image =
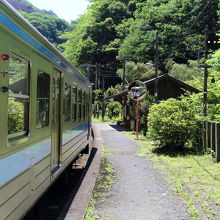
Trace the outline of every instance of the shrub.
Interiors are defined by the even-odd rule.
[[[179,147],[183,147],[186,143],[186,142],[190,140],[194,142],[198,137],[198,123],[195,117],[196,115],[196,109],[193,102],[186,98],[182,98],[181,100],[172,99],[172,98],[157,104],[153,105],[150,109],[148,117],[148,133],[150,138],[154,141],[160,146],[166,146],[174,148]]]
[[[107,106],[107,114],[110,119],[119,117],[119,116],[121,112],[121,104],[118,102],[113,101],[113,102],[108,103]]]

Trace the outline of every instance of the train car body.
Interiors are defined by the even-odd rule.
[[[0,220],[9,220],[21,219],[39,198],[72,161],[76,158],[79,153],[88,148],[90,133],[91,86],[88,80],[79,72],[32,26],[9,5],[4,0],[0,0],[0,115]]]

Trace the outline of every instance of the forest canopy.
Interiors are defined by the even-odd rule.
[[[87,63],[91,64],[100,63],[107,65],[112,69],[117,69],[120,65],[120,58],[129,57],[132,61],[146,63],[155,59],[155,41],[156,33],[158,33],[160,62],[165,66],[166,59],[171,58],[178,63],[186,63],[190,60],[196,60],[198,51],[202,54],[204,50],[204,29],[207,24],[209,27],[209,37],[215,36],[219,29],[218,16],[218,8],[219,0],[120,0],[90,0],[91,5],[86,13],[80,17],[77,22],[72,25],[72,31],[62,36],[68,40],[63,46],[65,50],[64,54],[74,63],[78,65]]]

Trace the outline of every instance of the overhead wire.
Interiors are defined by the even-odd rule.
[[[158,67],[162,66],[173,54],[174,50],[177,50],[181,44],[181,41],[188,35],[190,31],[195,25],[199,19],[202,15],[206,8],[208,7],[212,0],[209,0],[207,3],[198,14],[196,18],[192,24],[187,30],[186,32],[177,45],[173,48],[171,53],[169,54],[165,60],[158,65]],[[202,2],[199,7],[199,9],[203,6],[203,2]],[[150,70],[146,72],[146,74],[151,72],[152,70],[151,68]],[[165,19],[165,18],[161,21],[163,22]]]
[[[186,31],[186,32],[183,36],[179,42],[172,50],[173,50],[161,64],[160,62],[160,65],[158,66],[160,66],[168,60],[173,54],[174,50],[177,50],[180,46],[183,39],[188,35],[190,31],[195,25],[205,10],[209,5],[210,4],[212,0],[209,0],[207,3],[198,14],[195,20],[192,24]],[[202,7],[203,3],[202,2],[199,8],[200,9]]]
[[[208,7],[212,0],[208,0],[208,2],[206,4],[198,14],[196,18],[192,24],[186,31],[186,32],[182,37],[178,44],[173,48],[171,53],[169,54],[165,60],[158,65],[158,67],[162,66],[170,57],[172,57],[174,50],[176,51],[180,46],[183,39],[188,35],[191,30],[195,25],[198,21],[199,19],[202,15],[207,7]],[[100,74],[100,76],[110,78],[120,78],[120,77],[116,75],[114,76],[110,75],[106,75]],[[114,71],[105,70],[101,70],[101,72],[106,73],[104,72],[108,73],[112,73],[116,74],[115,73]],[[202,1],[201,5],[200,5],[198,10],[203,6],[203,2]],[[150,70],[145,73],[149,73],[153,70],[151,68]],[[165,18],[160,22],[162,23],[165,19]]]

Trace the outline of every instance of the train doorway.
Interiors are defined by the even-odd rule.
[[[54,173],[59,169],[61,161],[61,74],[63,74],[59,71],[55,69],[54,71],[53,82],[53,111],[52,130],[52,173]]]

